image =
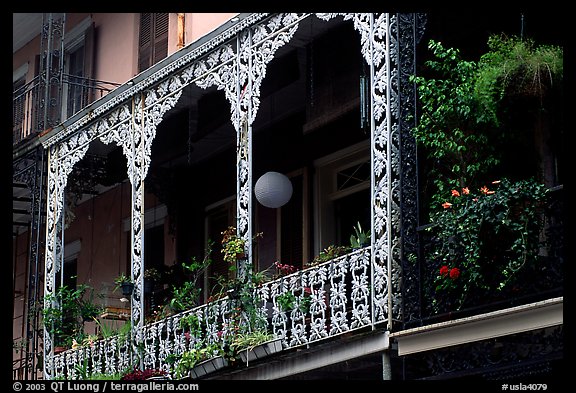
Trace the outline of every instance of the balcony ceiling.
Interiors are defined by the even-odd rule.
[[[13,13],[13,54],[29,42],[41,32],[43,13]]]

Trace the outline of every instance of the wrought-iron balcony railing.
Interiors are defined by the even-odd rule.
[[[63,73],[61,81],[56,87],[52,85],[48,88],[39,75],[26,84],[16,89],[13,93],[13,146],[26,139],[37,135],[43,131],[70,117],[114,89],[121,84],[97,80]]]
[[[267,322],[267,330],[282,340],[284,350],[325,341],[343,334],[376,326],[374,313],[375,299],[380,296],[371,273],[371,248],[367,247],[262,284],[256,291],[260,312]],[[140,338],[116,336],[97,341],[90,345],[66,351],[54,356],[54,378],[79,379],[79,370],[84,366],[86,373],[117,375],[135,366],[137,350],[144,369],[161,369],[173,373],[177,364],[168,360],[175,355],[180,355],[196,346],[198,340],[222,345],[235,334],[231,319],[237,304],[231,295],[148,324],[135,334]],[[422,260],[418,263],[405,265],[403,290],[404,325],[396,325],[396,330],[425,324],[448,318],[456,318],[533,302],[562,295],[563,291],[562,267],[563,261],[563,189],[559,187],[550,192],[544,209],[545,230],[542,235],[542,244],[535,269],[520,285],[515,285],[504,291],[494,291],[494,297],[471,298],[462,309],[440,312],[433,309],[431,302],[435,292],[434,278],[439,272],[433,261]],[[193,314],[205,326],[202,337],[190,335],[179,322]],[[290,311],[282,310],[280,298],[291,293],[296,302]],[[420,272],[420,279],[412,279],[414,271]],[[422,247],[426,247],[426,239],[421,239]],[[307,307],[300,307],[305,301]]]
[[[502,285],[503,278],[502,271],[508,262],[505,253],[511,253],[513,247],[517,247],[519,243],[510,241],[503,232],[489,234],[482,246],[493,249],[488,251],[483,249],[478,260],[482,265],[477,271],[484,277],[476,277],[477,282],[482,280],[484,287],[474,282],[467,285],[457,284],[462,277],[455,278],[453,288],[439,287],[440,270],[442,263],[427,257],[431,248],[438,242],[434,229],[429,225],[424,226],[419,230],[421,255],[414,271],[415,279],[405,284],[404,293],[419,294],[413,297],[404,296],[403,300],[404,304],[409,303],[409,307],[418,310],[411,314],[412,318],[405,318],[405,327],[416,327],[439,321],[478,314],[539,301],[563,295],[564,216],[563,187],[559,186],[548,190],[548,195],[538,210],[539,219],[541,223],[536,255],[512,272],[512,279]],[[450,281],[447,271],[445,280]]]
[[[284,349],[296,348],[374,325],[371,310],[372,295],[370,271],[370,248],[363,248],[320,264],[265,283],[256,290],[260,303],[259,311],[267,321],[267,330],[277,338],[281,338]],[[228,296],[209,303],[145,325],[141,334],[141,355],[144,369],[160,369],[173,372],[175,364],[171,365],[168,360],[171,355],[179,355],[193,348],[198,340],[224,345],[225,340],[233,335],[231,320],[236,302]],[[118,374],[134,367],[135,355],[132,350],[134,342],[128,337],[114,336],[77,349],[68,350],[54,356],[54,378],[76,379],[80,377],[79,367],[84,367],[84,372],[91,374]],[[194,313],[205,327],[205,337],[189,336],[179,321]],[[294,294],[295,304],[290,311],[283,310],[279,303],[279,297],[289,293]],[[308,296],[306,308],[300,306]]]

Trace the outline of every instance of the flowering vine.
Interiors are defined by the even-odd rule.
[[[548,191],[546,187],[534,180],[511,181],[507,179],[501,179],[480,187],[474,191],[467,187],[452,190],[441,205],[442,209],[432,214],[432,226],[427,229],[433,238],[425,256],[436,266],[430,295],[433,309],[435,312],[460,309],[478,298],[494,297],[512,285],[519,285],[518,276],[521,271],[537,268],[538,251],[542,226],[542,207]]]

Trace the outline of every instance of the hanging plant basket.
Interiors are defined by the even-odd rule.
[[[122,283],[121,286],[122,294],[125,296],[131,296],[132,293],[134,288],[134,283],[128,282],[124,282],[126,283]]]

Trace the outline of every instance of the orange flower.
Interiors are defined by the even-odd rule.
[[[443,203],[442,206],[446,209],[450,208],[452,205],[451,203],[447,202]]]
[[[483,194],[488,195],[494,194],[496,192],[491,190],[490,190],[485,186],[483,186],[480,190]]]
[[[470,193],[469,189],[468,187],[464,187],[463,189],[462,187],[462,194],[467,195]]]
[[[459,197],[460,195],[460,193],[456,190],[455,189],[451,190],[452,197],[453,196]]]

